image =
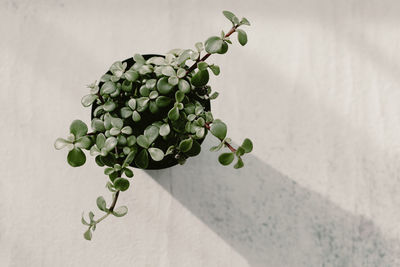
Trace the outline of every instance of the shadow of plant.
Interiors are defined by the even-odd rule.
[[[175,198],[200,219],[248,261],[250,266],[394,266],[398,253],[399,241],[386,239],[373,222],[362,216],[356,216],[340,208],[320,195],[302,187],[280,172],[252,155],[247,156],[245,169],[236,170],[215,164],[216,156],[204,150],[199,157],[190,161],[183,167],[175,167],[169,170],[150,171],[146,172]],[[203,147],[209,147],[209,138],[207,138]]]

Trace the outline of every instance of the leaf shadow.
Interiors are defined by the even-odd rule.
[[[159,184],[227,243],[245,258],[251,266],[394,266],[399,250],[399,240],[385,238],[374,222],[364,217],[351,214],[320,195],[303,187],[268,164],[250,154],[246,159],[246,166],[239,170],[220,166],[215,163],[216,158],[205,151],[194,160],[188,162],[186,166],[146,172]],[[209,138],[207,138],[204,147],[209,147]]]

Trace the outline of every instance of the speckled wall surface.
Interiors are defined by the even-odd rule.
[[[396,0],[346,0],[174,1],[4,1],[0,2],[0,117],[2,123],[0,157],[0,266],[255,266],[279,267],[294,266],[400,266],[400,2]],[[85,85],[99,78],[113,61],[127,58],[135,53],[163,53],[174,47],[190,47],[230,26],[221,13],[224,8],[245,16],[254,24],[248,29],[249,43],[244,47],[234,44],[226,55],[211,56],[210,61],[220,65],[222,73],[210,82],[221,95],[212,105],[216,116],[229,125],[229,136],[236,140],[251,136],[255,145],[254,153],[246,159],[246,167],[238,171],[216,164],[217,154],[206,151],[217,141],[211,136],[207,138],[200,156],[189,161],[186,165],[158,171],[137,171],[132,188],[121,196],[120,203],[130,207],[127,217],[110,219],[99,225],[91,243],[81,238],[84,228],[80,223],[81,211],[94,210],[97,195],[109,195],[104,187],[106,178],[91,159],[83,168],[73,169],[66,164],[66,151],[54,151],[53,144],[55,138],[66,135],[70,121],[79,117],[89,123],[89,110],[80,106],[80,99],[87,91]]]

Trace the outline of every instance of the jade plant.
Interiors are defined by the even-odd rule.
[[[81,99],[83,107],[92,107],[91,133],[85,123],[80,120],[74,120],[70,126],[70,134],[64,139],[59,137],[55,142],[55,149],[68,148],[67,162],[73,167],[82,166],[86,161],[84,150],[88,150],[100,167],[104,167],[104,173],[109,177],[106,187],[113,194],[111,204],[107,205],[106,200],[101,195],[96,199],[97,206],[104,214],[96,220],[93,212],[89,212],[87,221],[82,214],[82,223],[88,227],[83,238],[91,240],[93,231],[100,222],[110,215],[118,217],[124,216],[129,210],[126,206],[116,207],[119,194],[129,188],[131,179],[134,174],[131,167],[143,169],[150,169],[168,167],[178,163],[183,164],[190,157],[198,155],[201,149],[201,144],[208,132],[215,136],[219,141],[218,145],[211,147],[210,151],[218,151],[224,147],[229,151],[219,154],[218,161],[223,165],[229,165],[233,162],[236,169],[244,167],[242,156],[252,151],[254,145],[247,137],[236,149],[232,144],[231,138],[227,138],[227,127],[225,123],[213,117],[210,107],[210,100],[217,98],[219,92],[212,92],[209,82],[209,70],[215,75],[219,75],[221,69],[216,65],[205,62],[213,54],[226,54],[231,43],[230,36],[237,32],[238,41],[243,47],[247,42],[247,33],[239,27],[250,24],[246,18],[239,19],[232,12],[223,11],[224,16],[233,24],[231,28],[226,34],[223,30],[221,35],[208,38],[204,43],[200,42],[195,44],[195,49],[175,49],[163,56],[153,56],[136,54],[128,60],[115,62],[99,81],[89,85],[90,93]]]

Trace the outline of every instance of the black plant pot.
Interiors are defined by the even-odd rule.
[[[130,126],[132,127],[133,131],[136,136],[143,133],[144,129],[155,121],[160,120],[166,115],[170,107],[168,107],[164,110],[160,110],[159,114],[147,114],[147,116],[142,116],[142,120],[137,123],[131,123]],[[149,156],[149,163],[147,169],[153,170],[160,169],[168,168],[174,166],[178,164],[178,162],[173,155],[167,155],[160,161],[153,161]],[[164,153],[170,144],[160,138],[157,138],[161,140],[156,140],[156,146],[164,151]],[[206,111],[210,111],[211,109],[210,100],[205,100],[197,97],[197,99],[203,106]],[[127,69],[133,66],[135,62],[132,57],[121,62],[127,63]],[[142,55],[146,60],[154,56],[165,57],[161,55],[151,54]],[[94,111],[98,105],[95,103],[93,103],[91,113],[91,119],[95,118],[94,117]],[[201,145],[205,138],[199,139],[196,141]],[[138,168],[133,161],[130,165],[135,168]],[[103,82],[99,83],[99,87],[102,87]],[[109,70],[106,74],[112,74]],[[121,102],[125,102],[125,99],[121,99]],[[192,96],[196,97],[195,95]]]

